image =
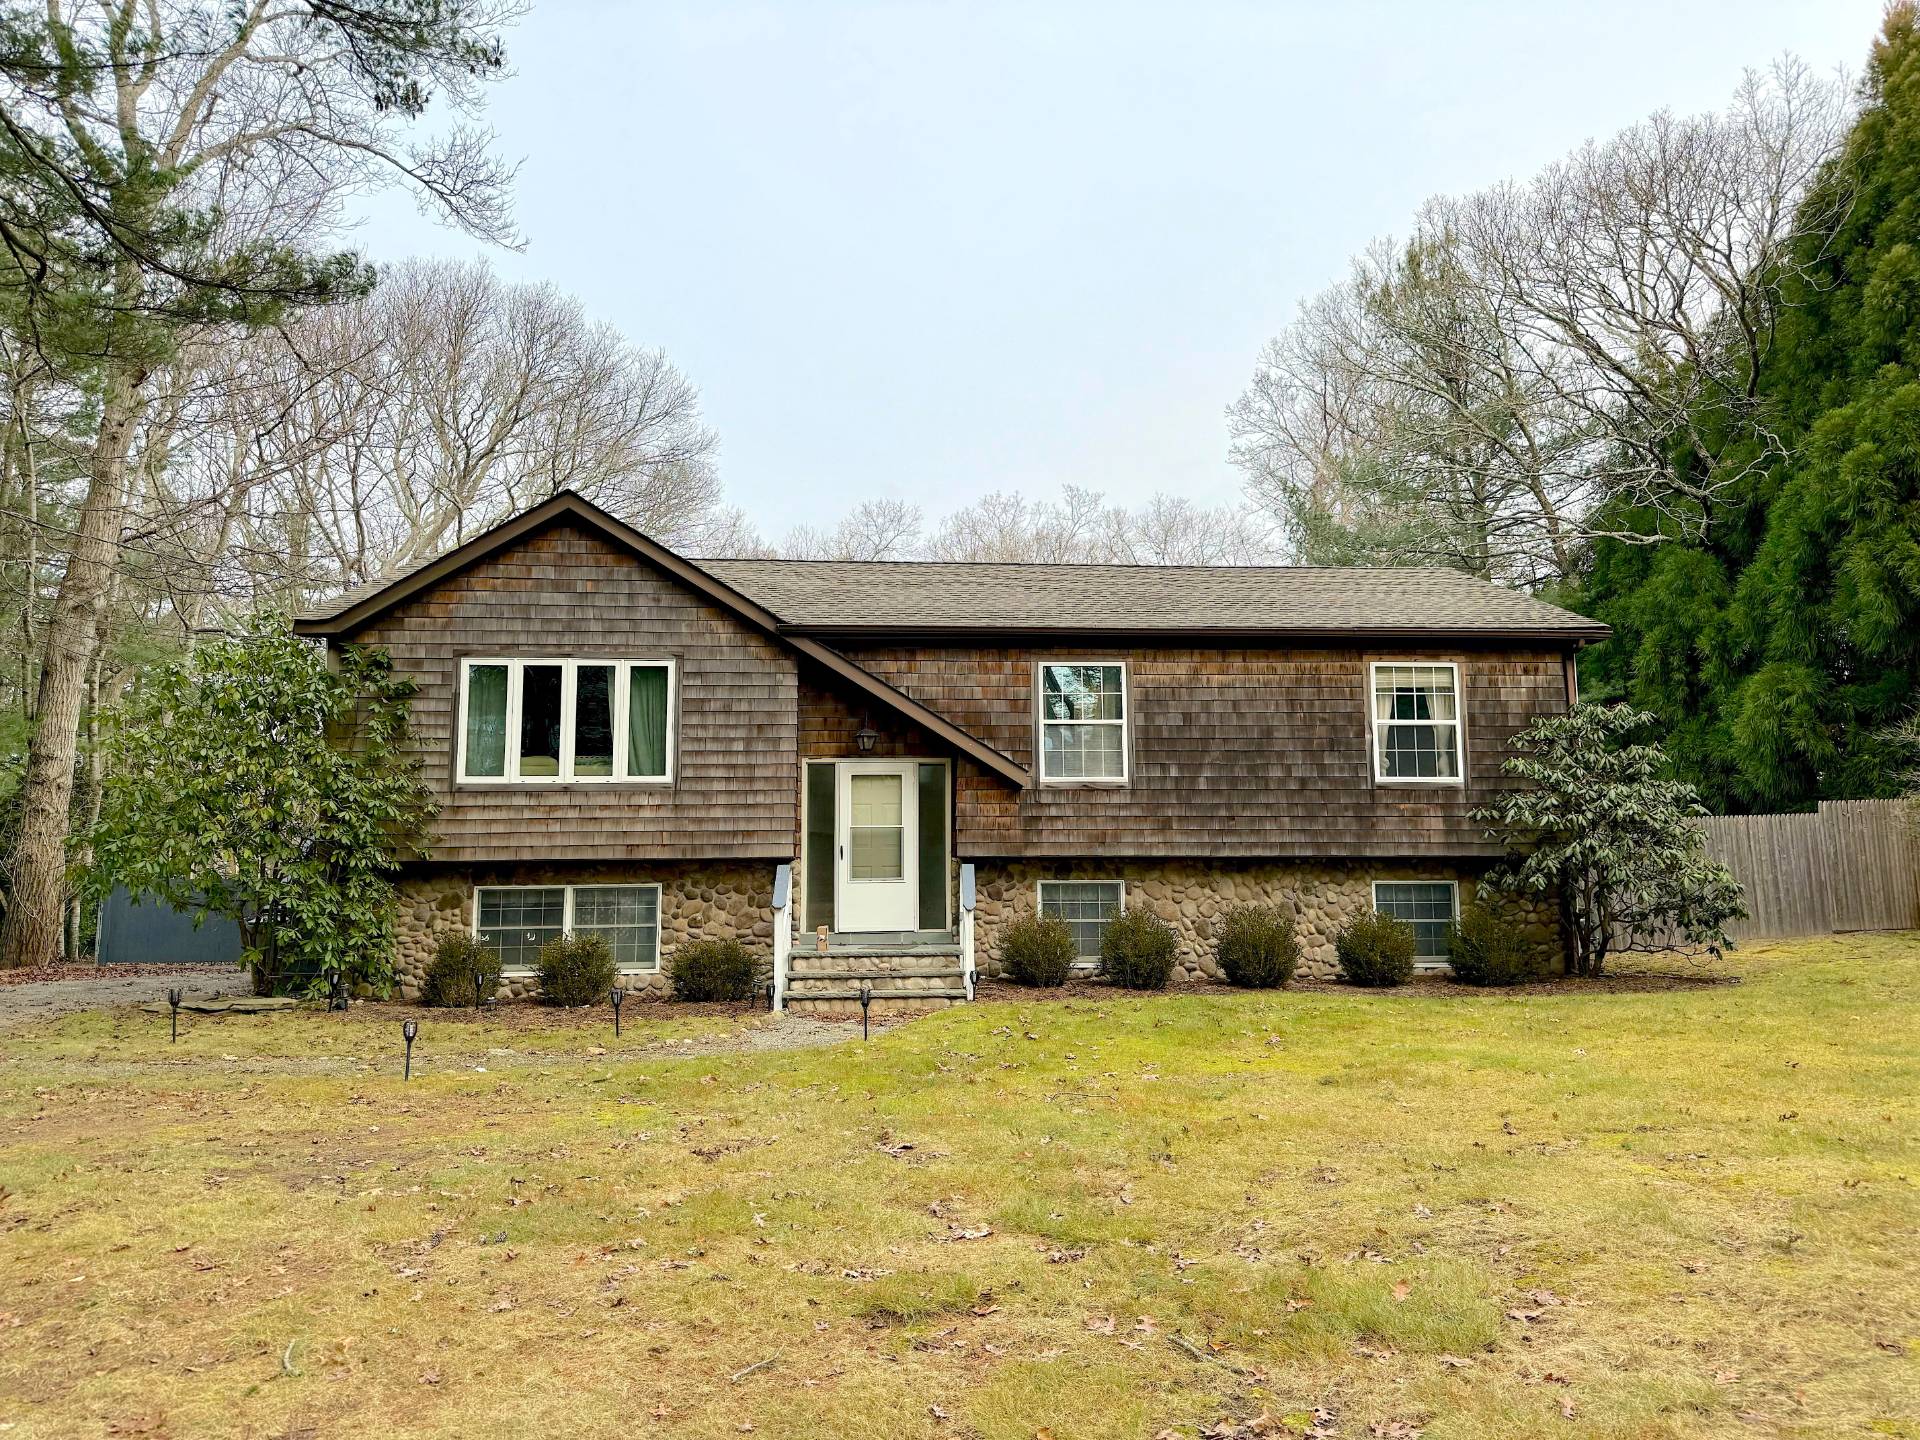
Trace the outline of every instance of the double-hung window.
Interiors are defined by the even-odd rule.
[[[1373,884],[1374,907],[1377,913],[1405,922],[1412,927],[1415,938],[1415,958],[1418,963],[1433,965],[1446,963],[1449,955],[1449,931],[1457,916],[1457,885],[1453,882],[1382,882]]]
[[[658,970],[660,888],[657,884],[518,887],[480,887],[476,889],[475,935],[500,956],[503,970],[516,973],[534,969],[542,945],[565,934],[599,934],[606,938],[621,971]]]
[[[1043,782],[1124,781],[1128,774],[1126,667],[1123,663],[1043,663],[1040,667],[1040,725],[1041,778]]]
[[[1451,663],[1381,662],[1372,666],[1374,776],[1380,781],[1446,784],[1460,784],[1463,777],[1458,666]]]
[[[1067,924],[1075,938],[1077,954],[1083,960],[1099,958],[1107,923],[1124,908],[1124,884],[1119,880],[1061,881],[1041,880],[1038,884],[1039,911],[1042,916],[1060,919]]]
[[[463,660],[458,743],[458,776],[463,782],[665,782],[671,779],[675,672],[671,660],[618,660],[512,657]]]

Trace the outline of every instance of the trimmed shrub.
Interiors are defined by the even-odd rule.
[[[1133,909],[1114,916],[1106,925],[1101,952],[1102,972],[1114,983],[1128,989],[1157,990],[1165,987],[1173,970],[1178,939],[1172,928],[1146,909]]]
[[[498,954],[474,936],[462,933],[445,935],[438,943],[423,977],[421,1003],[433,1007],[474,1006],[494,997],[501,983],[502,967]]]
[[[1415,935],[1411,925],[1389,916],[1370,911],[1357,918],[1336,936],[1335,945],[1342,976],[1349,984],[1373,988],[1403,985],[1413,974]]]
[[[1453,979],[1462,984],[1496,987],[1517,985],[1540,977],[1542,966],[1517,925],[1477,906],[1469,908],[1449,932],[1449,956]]]
[[[1057,987],[1065,983],[1078,956],[1076,943],[1071,927],[1060,918],[1047,916],[1024,916],[1007,927],[1002,943],[1003,961],[1009,978],[1022,985],[1037,987]]]
[[[755,975],[753,958],[742,943],[734,939],[699,941],[680,947],[673,956],[671,979],[674,999],[687,1002],[744,1001],[753,999]]]
[[[1251,988],[1278,988],[1288,983],[1295,973],[1301,955],[1292,914],[1276,907],[1236,906],[1223,917],[1217,940],[1217,959],[1226,978],[1233,985]]]
[[[610,946],[604,936],[597,934],[568,934],[547,942],[540,950],[537,965],[541,999],[546,1003],[561,1006],[578,1006],[598,1003],[607,997],[617,977],[617,966]]]

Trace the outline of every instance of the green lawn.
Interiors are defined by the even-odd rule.
[[[402,1085],[395,1024],[309,1014],[191,1019],[170,1048],[164,1019],[128,1011],[0,1036],[0,1436],[618,1436],[1195,1436],[1226,1418],[1330,1436],[1920,1436],[1920,936],[1857,936],[1742,951],[1716,970],[1744,983],[1653,993],[1450,994],[1237,993],[965,1007],[824,1050],[677,1057],[655,1040],[662,1022],[697,1044],[736,1025],[632,1006],[620,1045],[605,1022],[455,1022],[427,1012],[413,1083]]]

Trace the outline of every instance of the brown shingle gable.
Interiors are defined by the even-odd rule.
[[[380,615],[434,585],[557,523],[581,524],[631,552],[700,595],[767,634],[924,728],[1018,787],[1031,783],[1030,771],[817,640],[783,631],[777,616],[721,580],[570,491],[563,491],[448,553],[380,585],[360,587],[325,607],[300,614],[293,623],[297,633],[347,640]]]

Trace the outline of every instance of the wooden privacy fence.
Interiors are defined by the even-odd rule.
[[[1727,927],[1735,941],[1850,931],[1920,928],[1920,837],[1913,808],[1898,800],[1822,801],[1816,813],[1712,817],[1701,821],[1709,851],[1743,884],[1749,918]]]

